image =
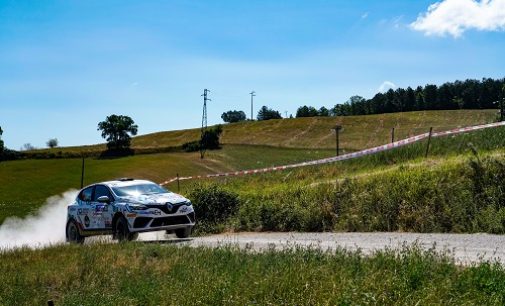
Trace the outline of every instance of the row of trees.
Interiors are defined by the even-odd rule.
[[[263,120],[278,119],[282,119],[280,112],[272,109],[266,106],[262,106],[258,112],[257,116],[257,120],[261,121]],[[229,123],[233,123],[247,120],[246,119],[246,115],[243,111],[231,110],[222,114],[221,117],[223,121]]]
[[[315,117],[317,116],[326,117],[330,116],[330,110],[323,106],[318,110],[311,106],[307,106],[305,105],[298,108],[296,113],[296,117],[298,118],[303,117]]]
[[[463,81],[447,82],[440,86],[429,84],[424,87],[420,86],[414,89],[410,87],[405,88],[399,88],[395,90],[391,89],[384,93],[378,93],[371,99],[365,99],[359,96],[353,96],[346,103],[337,105],[332,109],[332,113],[337,116],[374,114],[411,111],[430,110],[475,109],[482,109],[497,108],[497,102],[505,98],[505,79],[497,79],[485,78],[480,81],[470,79]]]
[[[414,88],[409,87],[405,88],[391,89],[383,93],[377,93],[372,99],[366,99],[360,96],[353,96],[343,104],[338,104],[329,110],[324,106],[318,109],[312,106],[305,105],[297,108],[296,117],[337,116],[360,115],[411,111],[430,110],[473,109],[486,109],[499,107],[497,102],[505,98],[505,79],[497,79],[485,78],[481,80],[468,79],[464,81],[447,82],[439,86],[431,84]],[[258,113],[258,120],[278,119],[282,118],[279,112],[263,106]],[[230,111],[222,115],[224,122],[238,122],[246,119],[244,112],[240,111]]]

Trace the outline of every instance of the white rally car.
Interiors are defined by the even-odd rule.
[[[196,221],[193,207],[190,201],[182,196],[169,191],[159,185],[149,181],[132,179],[128,178],[94,184],[84,188],[80,191],[74,203],[70,204],[67,209],[66,239],[70,242],[83,243],[86,236],[112,234],[114,239],[123,240],[135,240],[140,232],[157,231],[164,230],[168,233],[173,232],[180,238],[185,238],[189,236]]]

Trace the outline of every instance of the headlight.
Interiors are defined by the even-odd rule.
[[[128,204],[127,206],[126,204],[126,209],[130,212],[135,211],[144,210],[148,209],[148,207],[143,205],[136,205]]]
[[[189,201],[188,201],[186,202],[185,203],[186,206],[190,206],[193,204]]]

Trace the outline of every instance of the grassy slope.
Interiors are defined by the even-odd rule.
[[[501,127],[450,137],[433,139],[429,158],[424,158],[426,143],[420,143],[375,155],[332,164],[233,178],[225,178],[190,182],[183,185],[183,193],[188,195],[196,205],[206,207],[207,203],[197,200],[211,191],[215,183],[221,188],[238,196],[238,204],[234,215],[224,224],[220,222],[214,230],[315,231],[399,231],[432,232],[476,232],[505,233],[505,128]]]
[[[52,299],[56,305],[349,305],[503,305],[505,301],[505,271],[499,264],[485,263],[469,267],[458,267],[447,257],[431,252],[424,252],[414,248],[402,250],[399,254],[388,251],[378,253],[370,257],[363,257],[358,253],[339,251],[333,254],[312,250],[292,250],[276,252],[255,253],[233,249],[216,249],[177,247],[168,245],[130,243],[81,246],[66,245],[37,250],[22,250],[0,253],[0,305],[42,305]]]
[[[133,177],[144,178],[159,182],[174,177],[178,173],[182,176],[211,173],[223,171],[233,171],[245,168],[263,167],[281,164],[287,162],[297,162],[309,159],[320,158],[333,154],[333,150],[312,150],[277,148],[254,146],[231,146],[226,146],[221,150],[209,152],[207,158],[201,160],[198,153],[168,153],[132,156],[118,159],[107,159],[103,160],[90,158],[86,160],[85,184],[122,177]],[[49,196],[63,192],[71,188],[80,188],[81,159],[38,159],[36,160],[24,160],[5,162],[0,163],[0,224],[5,217],[13,215],[22,216],[37,209],[44,201]]]
[[[458,127],[493,122],[496,118],[496,110],[455,110],[451,111],[424,111],[363,116],[333,117],[319,117],[247,122],[224,125],[221,141],[226,144],[265,145],[269,146],[303,148],[325,148],[330,149],[335,147],[335,135],[332,129],[337,123],[345,127],[341,132],[341,149],[353,151],[386,143],[391,139],[391,128],[395,127],[396,139],[426,132],[431,126],[437,131]],[[183,130],[160,132],[133,137],[132,148],[152,148],[180,146],[187,142],[200,139],[200,129]],[[37,150],[42,152],[75,151],[73,152],[105,150],[104,144],[90,146],[57,148],[49,150]]]
[[[225,145],[223,150],[208,152],[207,158],[201,161],[197,153],[168,153],[136,156],[109,160],[87,159],[86,183],[126,176],[139,177],[160,181],[173,177],[178,173],[182,176],[245,169],[257,168],[325,157],[333,154],[333,149],[299,149],[277,148],[270,145],[295,145],[294,141],[287,143],[275,143],[276,139],[284,139],[290,130],[306,136],[297,138],[300,146],[317,146],[323,143],[321,139],[327,139],[324,135],[335,122],[335,118],[303,118],[290,120],[242,123],[225,126],[224,142],[237,142],[240,137],[245,139],[244,143],[265,143],[271,146]],[[80,181],[80,159],[54,159],[52,160],[25,160],[0,163],[0,224],[6,216],[14,215],[22,216],[37,209],[47,197],[64,191],[70,188],[78,188]],[[342,142],[346,139],[355,139],[354,149],[375,144],[387,142],[390,127],[396,122],[396,135],[399,137],[424,131],[429,126],[434,126],[438,130],[492,121],[494,111],[479,111],[420,112],[341,118],[346,129],[342,134]],[[281,188],[287,184],[313,184],[315,176],[319,180],[333,179],[347,175],[354,175],[400,162],[398,156],[405,161],[418,157],[423,148],[413,150],[417,153],[401,154],[394,158],[378,159],[373,157],[322,167],[315,171],[303,169],[235,180],[240,186],[234,186],[240,191],[255,193],[259,188],[263,190]],[[185,131],[176,131],[137,137],[134,141],[145,141],[144,145],[152,146],[155,137],[158,141],[157,145],[174,145],[176,141],[186,140]],[[470,140],[451,143],[450,148],[441,149],[441,155],[454,151]],[[370,126],[382,126],[381,135],[374,133],[372,139],[369,134]],[[260,139],[250,139],[251,131],[265,136]],[[433,149],[435,153],[440,147],[435,139]],[[181,187],[191,186],[192,182],[184,182]],[[425,122],[425,126],[421,128],[421,122]],[[244,181],[253,183],[239,183]]]

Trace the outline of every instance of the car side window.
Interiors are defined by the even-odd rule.
[[[88,202],[91,201],[93,191],[93,187],[89,187],[81,191],[81,193],[79,195],[79,199],[82,201]]]
[[[93,201],[96,202],[99,197],[104,196],[108,196],[111,201],[113,200],[113,198],[109,190],[106,186],[101,185],[97,185],[95,188],[94,197],[93,196]]]

